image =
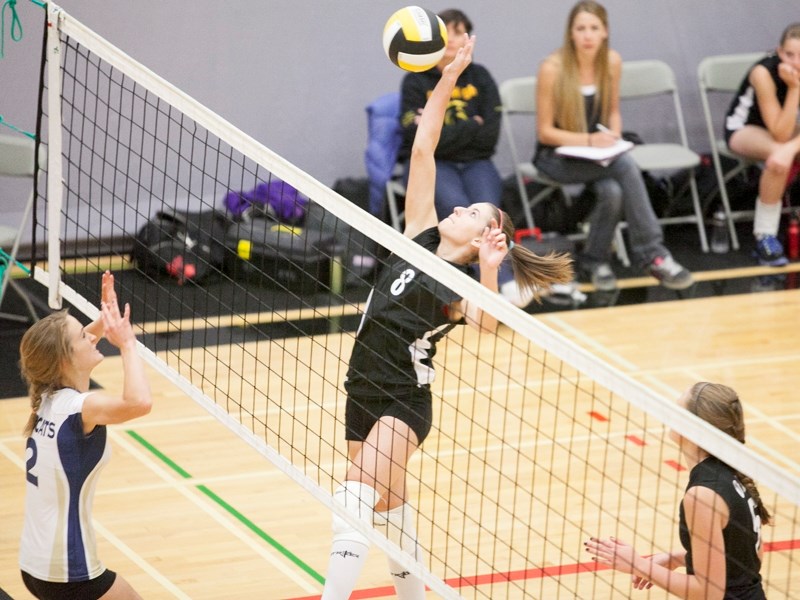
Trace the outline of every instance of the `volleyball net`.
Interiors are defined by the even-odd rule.
[[[649,553],[678,547],[677,511],[686,481],[667,430],[673,429],[756,480],[776,525],[764,529],[764,583],[770,598],[800,598],[800,483],[798,479],[605,363],[444,263],[236,128],[119,50],[58,8],[50,4],[41,101],[40,140],[47,145],[49,158],[36,195],[48,208],[36,211],[34,277],[47,287],[52,307],[65,300],[92,318],[97,315],[100,273],[110,267],[116,274],[119,299],[132,305],[144,357],[155,367],[311,495],[354,526],[442,597],[573,598],[616,597],[630,593],[630,578],[589,564],[582,542],[590,536],[614,535]],[[390,253],[396,253],[501,321],[497,335],[478,334],[467,327],[457,328],[438,344],[432,433],[408,465],[408,499],[418,510],[417,530],[425,559],[418,563],[378,531],[364,526],[332,501],[332,491],[343,481],[347,467],[343,379],[369,285],[345,286],[359,276],[350,258],[367,256],[381,265]],[[192,232],[187,216],[215,210],[223,216],[224,232],[209,241],[216,217]],[[152,234],[159,243],[145,243],[137,234],[160,213],[162,219]],[[154,263],[130,257],[146,250]],[[241,200],[248,209],[239,213],[232,207]]]

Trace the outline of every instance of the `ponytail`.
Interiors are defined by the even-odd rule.
[[[539,255],[520,244],[514,242],[515,232],[514,224],[508,214],[497,208],[496,220],[508,241],[509,255],[515,282],[522,293],[530,292],[538,303],[540,292],[555,283],[567,283],[572,281],[574,275],[571,257],[569,253],[562,253],[550,252],[544,255]]]
[[[772,517],[762,500],[756,485],[753,479],[735,470],[734,471],[736,476],[749,493],[755,502],[761,522],[766,525],[771,525]]]
[[[512,242],[509,252],[513,274],[518,287],[524,292],[532,292],[534,297],[539,302],[539,292],[555,283],[569,283],[573,278],[572,257],[567,253],[556,253],[552,251],[545,255],[538,255],[524,246]]]
[[[27,437],[32,433],[38,418],[37,414],[44,397],[64,387],[63,380],[62,366],[70,357],[71,349],[67,335],[67,310],[61,310],[38,321],[25,332],[20,343],[20,372],[27,384],[30,398],[31,412],[22,434]]]

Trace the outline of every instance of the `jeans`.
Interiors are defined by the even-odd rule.
[[[442,220],[452,214],[454,208],[468,206],[473,203],[488,202],[496,206],[500,205],[502,190],[502,181],[498,171],[490,159],[477,160],[466,162],[456,162],[436,159],[436,174],[435,203],[438,219]],[[406,165],[405,182],[408,178],[408,165]]]
[[[554,180],[567,184],[586,184],[592,186],[598,201],[589,218],[590,230],[583,252],[587,263],[607,262],[614,239],[616,224],[624,218],[627,222],[633,263],[646,267],[655,257],[669,255],[663,244],[663,234],[654,212],[639,169],[631,156],[624,154],[605,167],[593,162],[561,157],[550,151],[542,151],[535,161],[536,168]]]

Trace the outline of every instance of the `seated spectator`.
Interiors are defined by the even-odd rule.
[[[782,266],[788,263],[781,243],[777,237],[781,214],[781,200],[792,173],[792,165],[800,152],[800,126],[797,121],[800,102],[800,23],[794,23],[785,29],[776,52],[759,61],[749,70],[729,108],[725,124],[725,135],[729,148],[737,154],[764,162],[764,169],[759,180],[759,195],[756,201],[753,233],[756,241],[756,255],[761,265]]]
[[[617,52],[609,48],[608,18],[605,8],[595,1],[584,1],[575,5],[569,15],[562,47],[542,61],[538,75],[537,94],[537,129],[538,145],[533,161],[539,170],[558,182],[591,185],[598,201],[589,216],[590,228],[589,235],[578,261],[578,270],[581,278],[591,281],[598,290],[609,291],[616,288],[616,277],[608,261],[617,224],[624,218],[628,226],[632,258],[668,289],[685,289],[693,284],[690,272],[676,262],[663,244],[663,234],[654,212],[640,171],[631,155],[622,155],[607,166],[579,159],[562,157],[555,153],[556,147],[564,145],[611,146],[621,136],[622,122],[619,107],[619,93],[622,59]]]
[[[473,62],[462,73],[452,93],[445,117],[440,143],[436,150],[436,191],[435,204],[438,217],[442,220],[452,213],[454,208],[478,202],[488,202],[499,207],[502,190],[502,180],[492,160],[499,137],[501,117],[499,91],[487,68]],[[399,156],[404,161],[408,158],[422,110],[430,94],[441,77],[443,68],[452,61],[456,53],[464,44],[465,34],[471,34],[473,26],[468,17],[460,10],[450,9],[439,13],[447,28],[449,44],[444,55],[436,67],[422,73],[408,73],[403,80],[401,90],[401,123],[404,137]]]

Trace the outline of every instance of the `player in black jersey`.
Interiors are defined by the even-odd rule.
[[[346,436],[351,464],[344,482],[334,493],[334,500],[369,525],[387,526],[387,536],[414,557],[419,557],[413,509],[406,503],[405,473],[407,461],[430,431],[432,418],[431,384],[434,375],[432,365],[436,342],[457,324],[466,323],[482,331],[495,332],[497,320],[395,254],[388,259],[370,295],[356,339],[347,374]],[[447,262],[464,269],[471,263],[480,263],[480,283],[496,293],[498,268],[508,254],[519,289],[532,290],[572,279],[571,259],[564,255],[538,256],[513,242],[514,227],[507,215],[488,202],[455,208],[452,214],[439,223],[434,205],[435,173],[434,152],[440,137],[445,110],[459,75],[471,61],[474,39],[465,35],[452,62],[446,66],[421,115],[410,156],[410,171],[406,197],[404,234]],[[334,539],[322,599],[348,599],[364,563],[369,545],[368,539],[340,517],[333,516]],[[426,590],[421,580],[390,559],[390,567],[399,599],[424,599]]]
[[[789,25],[784,31],[775,53],[767,56],[752,66],[740,86],[727,113],[725,124],[725,138],[730,149],[736,154],[764,163],[759,182],[759,194],[756,199],[753,232],[756,239],[756,254],[761,265],[784,266],[788,261],[778,236],[783,196],[793,172],[793,163],[800,161],[800,60],[800,22]]]
[[[614,538],[602,539],[592,538],[585,543],[586,549],[601,563],[623,572],[632,573],[634,588],[647,589],[654,584],[681,598],[764,600],[765,595],[759,574],[762,554],[760,526],[770,523],[770,516],[752,479],[736,471],[689,440],[672,431],[670,436],[678,445],[691,469],[689,482],[680,506],[679,534],[682,550],[659,553],[649,557],[640,556],[633,547]],[[720,384],[700,382],[688,390],[678,401],[687,410],[743,443],[746,438],[741,402],[733,389]],[[686,574],[672,572],[679,566],[686,566]]]

